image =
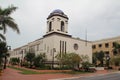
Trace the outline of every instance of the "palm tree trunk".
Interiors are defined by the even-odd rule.
[[[4,64],[3,68],[6,69],[7,57],[5,56]]]

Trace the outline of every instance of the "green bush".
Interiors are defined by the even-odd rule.
[[[34,61],[34,66],[37,67],[45,67],[45,63],[44,62],[46,61],[46,57],[45,53],[40,53],[39,55],[35,56]]]
[[[22,66],[24,66],[28,68],[29,66],[30,68],[30,64],[27,62],[23,62]]]
[[[20,59],[18,58],[12,58],[11,57],[10,62],[12,65],[16,65],[20,63]]]

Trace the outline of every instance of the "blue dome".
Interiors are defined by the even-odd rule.
[[[64,14],[64,12],[62,10],[58,9],[54,10],[52,13]]]
[[[63,11],[59,9],[55,9],[57,10],[52,11],[48,17],[47,19],[48,19],[54,16],[60,16],[68,19],[67,15],[65,15]]]

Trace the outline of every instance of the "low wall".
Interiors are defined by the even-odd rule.
[[[97,70],[105,70],[104,67],[89,67],[91,68],[95,68]]]
[[[95,67],[96,70],[104,70],[104,67]]]

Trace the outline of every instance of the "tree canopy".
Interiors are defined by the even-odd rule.
[[[81,60],[80,56],[78,54],[74,53],[61,53],[63,54],[58,53],[60,54],[56,55],[57,60],[58,60],[61,67],[63,67],[65,65],[69,66],[70,68],[74,68],[74,67],[79,65]]]

